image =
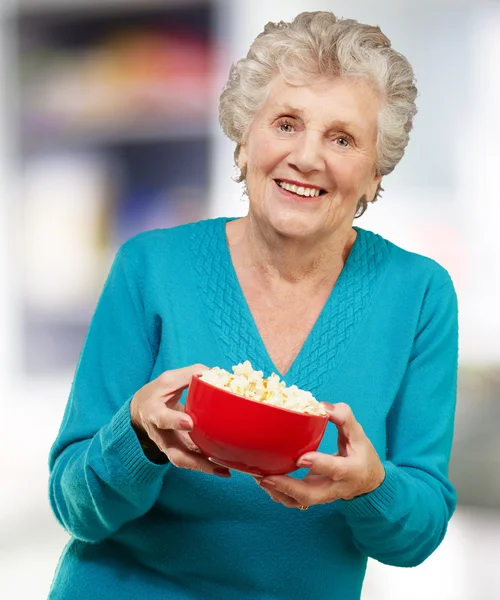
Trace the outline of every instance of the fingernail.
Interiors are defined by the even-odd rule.
[[[179,423],[180,428],[184,430],[191,430],[193,426],[193,425],[190,419],[186,418],[182,418]]]
[[[297,462],[297,466],[301,468],[307,468],[311,467],[313,463],[312,460],[308,459],[302,459]]]
[[[215,475],[226,478],[230,478],[231,476],[231,474],[228,469],[220,468],[215,468],[213,472]]]
[[[330,404],[331,403],[322,402],[326,409],[332,411],[334,410],[334,405]]]
[[[273,482],[269,480],[263,479],[264,480],[260,481],[259,485],[267,489],[272,489],[274,488],[276,484]]]

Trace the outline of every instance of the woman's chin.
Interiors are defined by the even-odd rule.
[[[302,215],[296,215],[284,214],[282,215],[274,214],[270,220],[269,224],[277,234],[285,237],[302,238],[308,238],[319,232],[319,228],[314,225],[310,216]]]

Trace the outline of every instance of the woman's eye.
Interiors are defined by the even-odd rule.
[[[278,128],[279,130],[284,133],[291,133],[293,130],[293,125],[289,123],[286,122],[278,124]]]
[[[349,142],[346,138],[341,138],[343,137],[335,139],[335,142],[342,147],[346,148],[349,147],[350,143]]]

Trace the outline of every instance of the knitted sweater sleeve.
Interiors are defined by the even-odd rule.
[[[457,298],[450,278],[424,300],[410,359],[396,399],[389,414],[387,424],[387,459],[384,463],[386,477],[381,486],[372,492],[349,501],[339,501],[345,517],[353,532],[356,545],[369,556],[389,565],[410,567],[420,564],[438,547],[445,535],[448,522],[456,506],[456,492],[447,477],[453,432],[456,397],[458,350]]]
[[[154,326],[146,322],[139,281],[125,243],[118,252],[96,307],[79,360],[60,430],[49,454],[49,495],[51,506],[57,519],[72,536],[88,542],[96,542],[107,538],[124,524],[145,514],[155,502],[160,492],[164,475],[169,466],[154,464],[145,456],[135,433],[131,426],[129,404],[134,393],[150,380],[155,358]]]

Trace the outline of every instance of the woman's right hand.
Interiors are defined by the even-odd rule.
[[[191,417],[184,412],[184,406],[178,403],[183,391],[188,387],[193,375],[198,375],[209,368],[201,364],[196,364],[182,369],[165,371],[156,379],[143,386],[134,396],[130,405],[131,419],[132,425],[140,440],[147,436],[169,460],[175,467],[199,471],[224,477],[231,477],[228,469],[214,464],[201,454],[189,436],[189,432],[194,427]]]

